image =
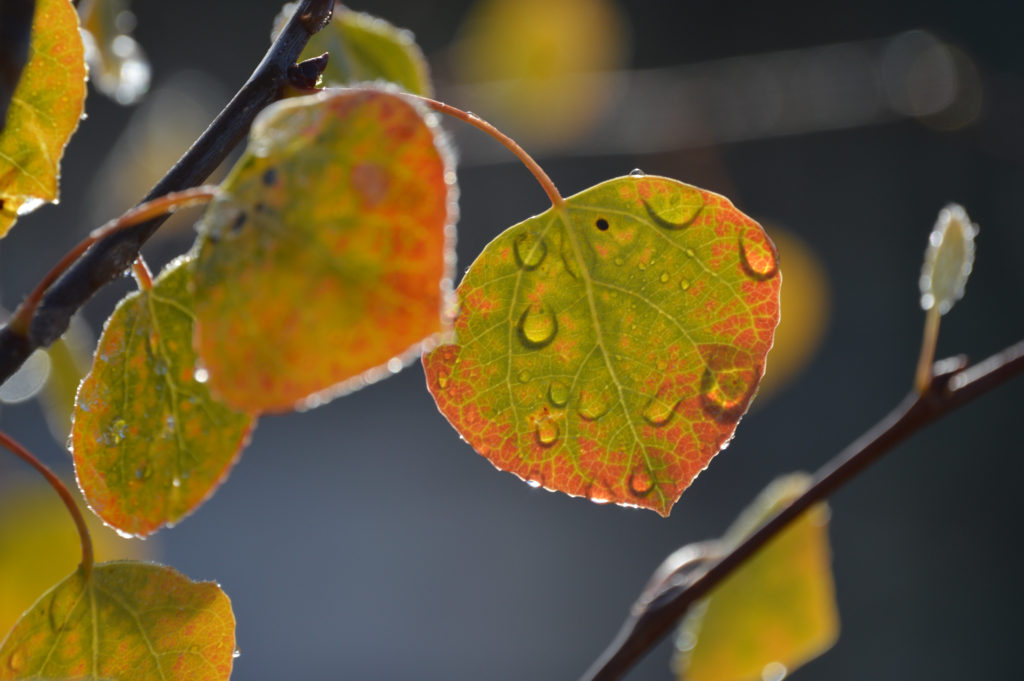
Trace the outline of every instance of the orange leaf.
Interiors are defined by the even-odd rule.
[[[402,356],[419,350],[420,341],[444,329],[442,314],[450,284],[453,178],[435,126],[410,101],[389,92],[369,89],[334,91],[282,101],[263,112],[254,124],[249,150],[223,184],[224,196],[210,206],[203,221],[195,273],[198,353],[209,373],[210,388],[232,406],[247,411],[284,411],[317,403],[402,367]]]
[[[428,386],[443,413],[469,443],[496,466],[551,489],[598,500],[642,506],[666,515],[682,492],[729,439],[757,388],[779,316],[780,278],[775,249],[759,225],[735,209],[726,198],[664,177],[632,176],[609,180],[566,200],[564,208],[549,210],[509,229],[487,246],[459,286],[460,312],[456,322],[457,342],[439,347],[424,357]]]

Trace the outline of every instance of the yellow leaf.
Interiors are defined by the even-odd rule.
[[[29,58],[12,98],[5,127],[0,134],[0,237],[4,236],[20,215],[30,212],[45,202],[55,202],[58,197],[59,164],[65,145],[77,126],[83,110],[86,71],[77,15],[69,0],[37,0],[33,24]]]
[[[838,616],[834,598],[827,533],[828,508],[820,505],[811,508],[711,592],[709,597],[697,605],[683,621],[677,643],[675,666],[679,679],[687,681],[757,681],[781,677],[829,649],[838,637]],[[724,539],[726,550],[734,546],[809,486],[810,477],[804,474],[795,474],[778,479],[766,488],[728,531]]]

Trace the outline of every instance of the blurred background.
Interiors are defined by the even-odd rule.
[[[921,335],[918,280],[925,241],[941,207],[958,201],[980,227],[977,262],[964,299],[944,320],[938,355],[965,354],[976,361],[1024,337],[1024,268],[1024,47],[1012,2],[743,3],[588,0],[384,0],[352,5],[414,32],[430,61],[438,98],[481,114],[513,136],[540,160],[565,196],[637,167],[721,192],[766,226],[779,245],[784,276],[783,319],[764,388],[729,446],[688,490],[669,518],[538,491],[495,469],[460,440],[431,402],[419,366],[310,412],[263,419],[228,482],[195,515],[146,542],[100,539],[107,556],[130,553],[164,561],[195,579],[216,579],[232,599],[238,620],[237,680],[353,678],[467,680],[576,679],[607,644],[651,572],[673,548],[721,534],[745,504],[778,474],[817,468],[891,409],[910,388]],[[1017,379],[912,438],[833,498],[831,533],[842,634],[835,648],[794,674],[807,680],[1008,678],[1020,675],[1022,536],[1024,449],[1016,429],[1024,398],[1024,380]],[[279,2],[135,2],[135,45],[120,45],[129,78],[111,99],[91,90],[83,123],[65,154],[61,204],[23,218],[0,244],[0,305],[11,310],[57,258],[89,231],[136,202],[208,123],[263,55]],[[1,628],[77,562],[75,536],[58,503],[13,457],[0,460],[0,597]],[[447,120],[460,157],[459,270],[504,228],[546,208],[546,197],[531,176],[491,139]],[[61,423],[53,436],[30,386],[4,388],[0,426],[68,478],[72,475]],[[191,245],[191,222],[178,215],[146,248],[156,268]],[[87,306],[76,339],[87,345],[131,280],[110,285]],[[630,679],[669,679],[670,641],[647,657]],[[16,571],[40,581],[31,594],[2,591]],[[52,541],[29,531],[53,523]]]

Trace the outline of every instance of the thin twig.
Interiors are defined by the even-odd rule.
[[[707,595],[717,585],[808,508],[826,498],[908,437],[927,425],[1024,371],[1024,340],[969,368],[960,357],[939,361],[933,366],[931,383],[923,394],[914,389],[898,407],[818,471],[810,488],[780,511],[730,552],[714,562],[668,597],[658,599],[647,608],[632,612],[613,641],[586,673],[581,677],[581,681],[612,681],[619,678],[675,626],[692,604]]]
[[[74,520],[80,539],[82,556],[81,565],[85,578],[88,579],[91,573],[94,561],[93,547],[90,534],[84,518],[78,506],[70,492],[59,478],[24,447],[0,430],[0,445],[22,459],[42,474],[47,481],[58,494]]]
[[[302,0],[284,28],[251,76],[209,127],[143,200],[145,201],[201,184],[245,136],[255,116],[278,97],[279,90],[288,82],[288,70],[295,62],[311,36],[328,22],[332,13],[334,0]],[[0,328],[0,383],[6,380],[36,348],[49,345],[67,329],[71,316],[102,287],[121,276],[132,265],[141,247],[166,218],[157,217],[135,227],[118,232],[97,242],[80,258],[46,291],[25,334],[8,325]]]

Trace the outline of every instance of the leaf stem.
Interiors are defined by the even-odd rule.
[[[86,580],[90,577],[94,562],[93,548],[90,534],[84,518],[73,496],[61,480],[47,467],[25,448],[5,433],[0,430],[0,445],[22,459],[38,471],[54,489],[58,494],[74,520],[80,539],[82,555],[81,564]]]
[[[491,136],[507,148],[522,162],[538,181],[550,199],[554,208],[561,208],[565,202],[554,183],[538,163],[517,143],[494,126],[473,113],[464,111],[445,103],[417,95],[407,94],[406,96],[424,104],[433,110],[454,117],[479,129]]]
[[[676,625],[692,604],[703,597],[811,506],[825,499],[912,434],[957,408],[990,391],[1007,380],[1024,372],[1024,340],[968,368],[960,356],[935,363],[927,389],[920,393],[915,389],[895,409],[818,471],[810,488],[771,518],[739,545],[669,593],[645,605],[639,601],[610,645],[582,677],[580,681],[612,681],[618,679]]]
[[[6,326],[12,332],[27,336],[32,321],[39,305],[50,286],[89,250],[95,244],[118,232],[184,207],[206,203],[216,196],[219,189],[213,185],[206,185],[177,192],[173,192],[141,204],[131,209],[118,218],[112,220],[92,232],[61,258],[42,279],[15,311]],[[146,275],[151,287],[151,278],[148,274],[148,269],[143,262],[142,268],[147,270]],[[139,262],[141,255],[137,256],[135,263]],[[140,287],[146,288],[140,280]],[[135,265],[131,266],[135,273]]]
[[[937,305],[933,305],[926,313],[921,350],[915,376],[915,389],[921,394],[926,392],[932,380],[933,365],[939,331],[941,316]]]
[[[282,87],[288,82],[288,70],[295,62],[311,36],[330,21],[335,0],[299,0],[291,17],[250,77],[205,131],[149,193],[143,200],[148,200],[200,184],[212,173],[244,137],[256,115],[265,107],[278,98]],[[8,325],[0,327],[0,384],[11,376],[36,348],[51,344],[66,330],[73,314],[102,287],[121,276],[130,267],[141,247],[163,222],[163,217],[159,216],[128,229],[112,234],[98,242],[78,260],[46,291],[26,329],[15,329]]]
[[[141,291],[148,291],[152,289],[153,285],[153,280],[151,271],[141,253],[140,253],[132,265],[132,273]]]

